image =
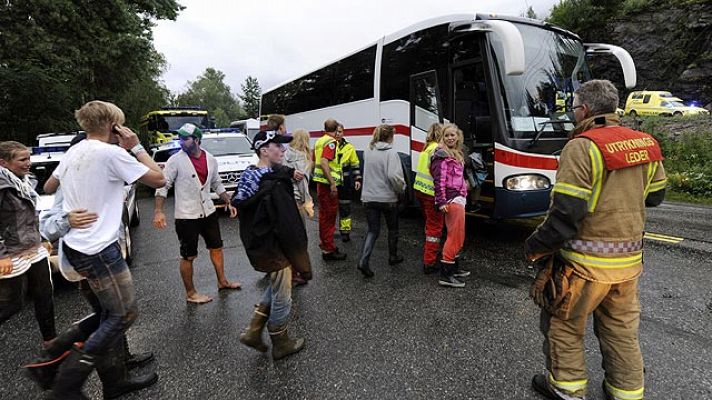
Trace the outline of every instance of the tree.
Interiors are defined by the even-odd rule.
[[[586,42],[609,42],[611,37],[611,26],[621,7],[625,0],[560,0],[559,3],[552,7],[550,15],[547,19],[548,22],[578,34]]]
[[[261,93],[261,89],[257,79],[249,75],[241,86],[242,94],[238,96],[242,101],[244,110],[248,118],[259,118],[259,108]]]
[[[158,99],[166,93],[158,82],[164,63],[160,55],[153,46],[152,29],[157,19],[175,19],[182,8],[175,0],[121,0],[97,2],[81,2],[69,0],[26,0],[11,2],[0,2],[0,131],[13,138],[31,144],[38,133],[76,128],[72,112],[87,101],[97,99],[112,101],[124,109],[136,108],[133,104],[125,103],[140,98]],[[135,116],[140,111],[127,112],[129,126],[137,127],[138,120]]]
[[[203,74],[194,81],[188,83],[188,87],[187,91],[177,96],[176,101],[176,106],[201,106],[205,108],[215,117],[217,125],[221,127],[227,127],[231,121],[243,118],[244,114],[236,97],[232,94],[231,89],[224,81],[225,77],[224,73],[213,68],[208,67]]]
[[[539,19],[535,11],[534,11],[532,6],[527,7],[529,8],[521,15],[524,17],[532,19]]]

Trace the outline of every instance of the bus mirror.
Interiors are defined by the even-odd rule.
[[[497,35],[503,47],[504,63],[504,71],[506,75],[520,75],[524,73],[525,69],[525,53],[523,41],[521,34],[515,25],[507,21],[497,20],[480,21],[468,22],[466,26],[458,25],[451,25],[450,30],[457,32],[492,32]]]
[[[623,72],[625,84],[626,88],[631,89],[635,87],[637,83],[637,75],[634,62],[628,51],[620,47],[608,44],[592,43],[584,44],[587,54],[612,54],[617,58],[621,65]]]

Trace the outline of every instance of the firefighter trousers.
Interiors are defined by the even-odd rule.
[[[644,366],[638,338],[638,332],[640,317],[640,306],[638,294],[638,279],[616,284],[610,284],[588,281],[574,275],[570,283],[571,296],[561,306],[570,308],[568,320],[562,320],[542,310],[540,322],[540,327],[544,337],[544,344],[543,348],[549,373],[548,379],[551,386],[569,396],[584,397],[588,383],[584,354],[584,334],[589,315],[593,314],[593,322],[594,332],[598,339],[602,356],[607,391],[618,399],[634,400],[643,399],[644,387]]]
[[[434,196],[429,196],[419,191],[415,191],[425,222],[425,239],[423,255],[423,263],[426,265],[433,265],[437,262],[438,254],[440,249],[444,223],[444,217],[443,213],[435,209]]]

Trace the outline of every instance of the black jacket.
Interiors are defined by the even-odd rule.
[[[291,266],[302,275],[304,279],[311,279],[311,266],[307,246],[307,236],[304,224],[294,199],[293,192],[292,177],[294,170],[287,167],[279,166],[263,176],[257,193],[250,198],[237,202],[233,198],[233,203],[238,209],[240,225],[240,236],[251,264],[255,270],[263,272],[273,272]]]

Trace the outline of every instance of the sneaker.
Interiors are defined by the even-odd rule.
[[[391,266],[399,264],[403,262],[404,260],[405,259],[401,256],[397,256],[393,257],[389,257],[389,261],[388,262]]]
[[[441,286],[457,288],[461,288],[465,287],[465,283],[452,276],[445,277],[441,276],[438,282]]]
[[[435,273],[440,271],[439,265],[437,264],[423,264],[423,273],[427,275]]]
[[[469,276],[472,273],[469,271],[457,268],[453,273],[453,276],[457,278],[461,278]]]
[[[322,259],[326,261],[336,261],[345,260],[347,256],[345,253],[341,253],[337,248],[335,251],[328,253],[322,253]]]

